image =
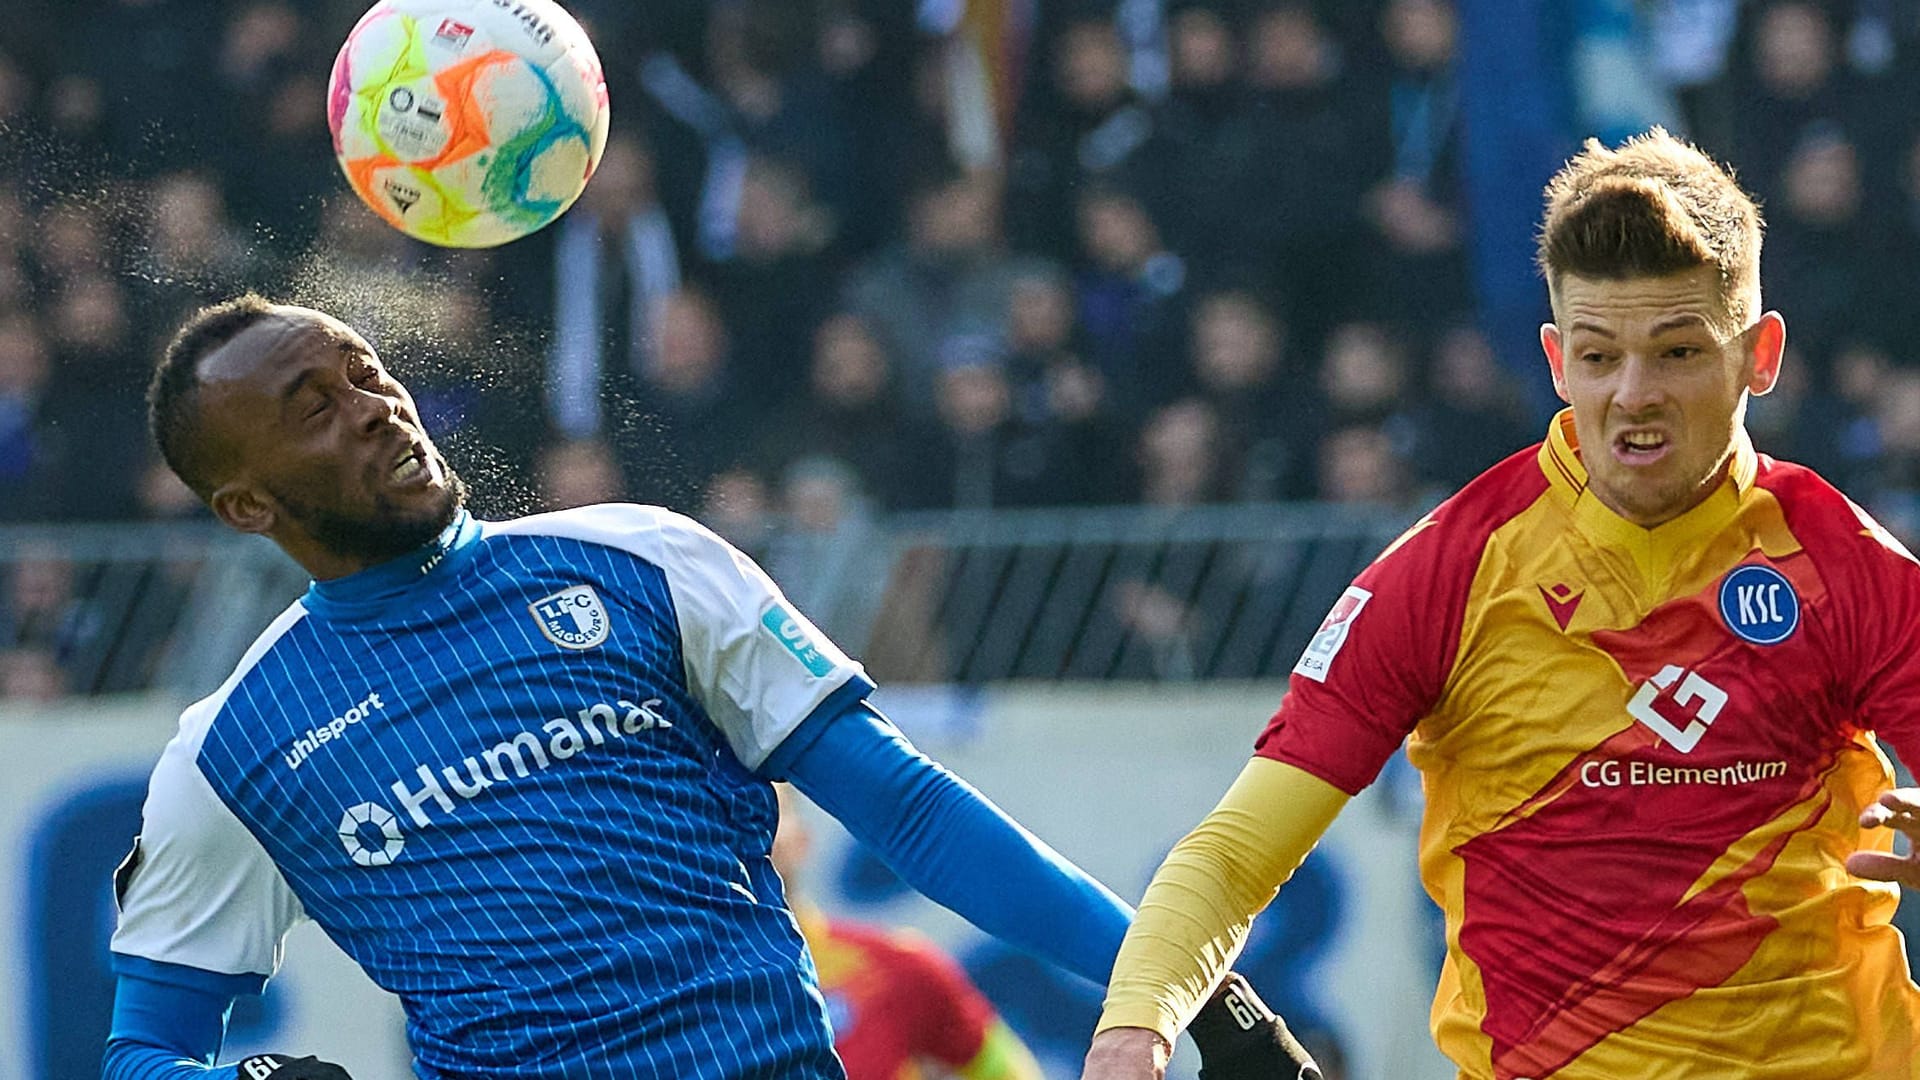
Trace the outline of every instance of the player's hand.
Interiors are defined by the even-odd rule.
[[[1320,1069],[1282,1020],[1239,974],[1230,972],[1187,1029],[1201,1056],[1200,1080],[1322,1080]]]
[[[1162,1080],[1171,1052],[1171,1046],[1156,1032],[1145,1028],[1115,1027],[1098,1033],[1093,1039],[1083,1067],[1082,1080]]]
[[[261,1054],[242,1059],[237,1070],[238,1080],[352,1080],[350,1074],[338,1064],[322,1061],[311,1055],[297,1058],[277,1054]]]
[[[1862,851],[1847,857],[1846,868],[1850,873],[1863,878],[1894,882],[1910,887],[1920,888],[1920,788],[1901,788],[1883,792],[1877,801],[1862,812],[1858,821],[1863,828],[1891,827],[1905,834],[1909,842],[1910,853],[1904,856],[1889,853]]]

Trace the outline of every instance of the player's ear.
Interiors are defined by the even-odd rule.
[[[209,506],[217,518],[236,531],[253,534],[267,534],[277,522],[277,503],[245,482],[234,480],[221,485],[208,498]]]
[[[1778,311],[1767,311],[1748,331],[1753,368],[1747,383],[1747,389],[1756,396],[1768,393],[1777,381],[1784,353],[1785,337],[1784,319]]]
[[[1549,321],[1540,326],[1540,339],[1550,370],[1555,391],[1561,400],[1571,403],[1565,380],[1565,365],[1563,343],[1557,325]]]

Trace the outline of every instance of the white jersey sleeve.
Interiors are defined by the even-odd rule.
[[[492,532],[523,532],[570,536],[618,547],[661,569],[676,613],[689,691],[699,700],[741,761],[755,769],[826,700],[853,683],[864,693],[873,687],[863,670],[789,603],[777,585],[753,560],[698,522],[663,508],[630,504],[602,504],[487,526]]]
[[[113,952],[225,974],[271,976],[280,964],[285,933],[304,916],[302,906],[260,843],[218,797],[196,762],[203,740],[225,697],[224,692],[190,707],[152,774],[135,853],[117,881],[120,918],[110,943]]]

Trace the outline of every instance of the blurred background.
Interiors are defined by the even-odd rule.
[[[1920,111],[1920,2],[1866,0],[577,0],[607,68],[614,129],[601,170],[576,208],[543,233],[490,252],[432,250],[389,230],[348,193],[331,158],[322,91],[359,0],[8,0],[0,24],[0,763],[0,1079],[95,1076],[107,1005],[108,873],[136,829],[144,776],[182,703],[210,691],[304,579],[269,546],[222,533],[160,464],[144,433],[144,379],[167,334],[192,307],[250,289],[326,308],[365,331],[402,376],[487,517],[624,498],[692,512],[762,560],[798,603],[873,671],[901,724],[1128,897],[1241,765],[1299,650],[1352,573],[1421,512],[1488,464],[1537,440],[1555,404],[1535,342],[1546,293],[1530,259],[1543,182],[1589,134],[1611,141],[1662,122],[1733,164],[1769,219],[1762,283],[1792,329],[1782,382],[1748,417],[1761,451],[1814,466],[1911,543],[1920,530]],[[1424,1014],[1440,943],[1411,861],[1419,791],[1395,769],[1369,792],[1264,921],[1249,962],[1262,989],[1357,1077],[1451,1076],[1428,1047]],[[816,893],[835,907],[922,926],[954,950],[1052,1069],[1071,1076],[1098,999],[910,901],[855,849],[829,842]],[[405,1069],[392,1008],[311,934],[265,999],[236,1018],[235,1046],[347,1043],[368,1077]]]

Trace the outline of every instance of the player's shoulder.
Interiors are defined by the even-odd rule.
[[[683,546],[723,545],[718,536],[690,517],[664,507],[633,503],[600,503],[495,522],[482,522],[483,537],[526,536],[554,536],[622,549],[657,562]]]
[[[228,676],[214,692],[192,703],[182,710],[176,731],[163,750],[149,780],[150,795],[164,799],[184,788],[205,785],[199,770],[200,752],[216,722],[231,714],[236,689],[248,679],[260,677],[261,661],[284,642],[288,632],[307,616],[306,608],[297,601],[283,611],[256,638]]]
[[[1375,567],[1391,563],[1409,573],[1425,573],[1452,565],[1467,569],[1478,563],[1481,551],[1492,534],[1536,502],[1550,486],[1537,461],[1537,446],[1516,453],[1487,469],[1409,527],[1376,558]]]
[[[1907,548],[1870,514],[1812,468],[1761,455],[1754,485],[1774,497],[1790,532],[1818,563],[1838,555],[1840,562],[1857,564],[1863,558],[1878,563],[1881,557],[1912,565],[1919,565]]]
[[[176,740],[190,740],[197,746],[215,720],[225,714],[237,688],[250,679],[260,679],[268,668],[262,663],[277,650],[289,647],[288,635],[308,617],[308,610],[302,602],[296,600],[280,613],[252,642],[221,685],[212,693],[188,706],[182,713]],[[281,670],[286,665],[274,665],[272,670]]]

